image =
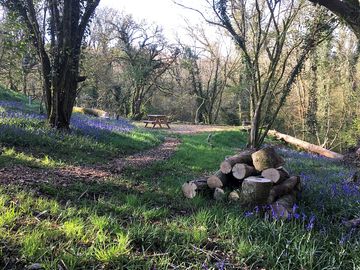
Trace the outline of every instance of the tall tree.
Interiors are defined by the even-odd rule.
[[[179,53],[178,49],[168,45],[161,28],[157,26],[148,25],[145,21],[138,23],[129,14],[122,17],[118,17],[112,22],[110,22],[113,26],[116,33],[117,46],[120,50],[118,61],[122,67],[128,82],[127,88],[129,89],[131,98],[130,115],[133,119],[139,120],[143,116],[143,112],[142,108],[146,102],[146,99],[150,98],[160,79],[175,61]]]
[[[272,126],[291,89],[307,58],[312,49],[324,38],[329,27],[327,16],[319,15],[308,25],[297,31],[295,27],[298,22],[299,15],[304,6],[303,1],[290,0],[286,1],[256,0],[250,2],[243,0],[214,0],[211,5],[217,20],[211,21],[199,11],[208,22],[224,28],[231,36],[242,53],[246,70],[245,80],[250,93],[251,129],[248,146],[255,148],[259,147],[263,142],[267,133]]]
[[[101,0],[44,0],[40,1],[28,0],[0,0],[0,4],[7,8],[7,10],[17,16],[27,29],[42,65],[43,93],[45,100],[46,110],[50,125],[57,129],[68,129],[69,127],[72,110],[77,94],[78,83],[86,79],[79,75],[80,56],[83,43],[83,39],[87,29],[88,24],[98,5]]]

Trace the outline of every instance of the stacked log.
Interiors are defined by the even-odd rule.
[[[206,189],[212,191],[215,200],[222,200],[227,196],[229,200],[238,202],[242,205],[250,206],[270,204],[272,211],[282,216],[286,217],[290,214],[297,199],[297,195],[301,188],[300,178],[297,176],[290,176],[289,172],[283,167],[285,163],[284,159],[271,147],[266,147],[256,151],[252,150],[248,150],[241,152],[234,156],[228,157],[220,164],[220,168],[217,172],[206,179],[188,182],[183,185],[183,193],[187,198],[191,198],[195,197],[198,191]],[[225,192],[230,189],[229,193]]]
[[[208,189],[207,180],[208,179],[199,179],[195,180],[189,181],[182,185],[182,191],[185,197],[191,199],[195,197],[199,191],[203,190]]]

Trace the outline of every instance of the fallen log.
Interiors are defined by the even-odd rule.
[[[284,181],[284,182],[278,185],[273,186],[270,191],[268,199],[268,203],[270,203],[274,202],[277,198],[291,193],[296,187],[300,182],[300,178],[297,176],[292,176]]]
[[[213,189],[218,188],[222,188],[226,186],[228,182],[228,179],[227,175],[226,175],[219,170],[214,175],[210,176],[207,180],[207,184],[209,188]]]
[[[242,152],[237,155],[226,158],[221,164],[220,167],[221,172],[225,174],[227,174],[231,173],[233,166],[238,163],[243,163],[248,165],[252,165],[252,161],[251,154],[255,151],[247,150]]]
[[[262,177],[272,180],[273,183],[275,184],[279,184],[285,180],[289,178],[289,174],[285,170],[281,169],[269,168],[270,169],[265,169],[261,174]]]
[[[241,203],[247,205],[261,205],[266,204],[271,188],[273,184],[271,180],[263,178],[256,177],[250,176],[252,177],[245,178],[242,184],[242,188],[240,197],[241,199]]]
[[[256,170],[258,171],[262,171],[269,168],[276,168],[281,166],[284,165],[284,161],[282,157],[277,154],[274,148],[270,147],[266,147],[258,151],[254,152],[251,156],[252,156],[253,164]]]
[[[232,175],[238,180],[242,180],[246,178],[247,177],[256,175],[258,173],[253,166],[250,166],[246,164],[240,163],[236,164],[235,164],[232,169]]]
[[[207,181],[206,179],[200,179],[198,180],[188,181],[182,185],[182,191],[185,197],[190,199],[194,198],[197,194],[197,191],[203,190],[208,188]]]
[[[279,140],[281,140],[293,145],[294,145],[305,150],[309,152],[316,153],[323,156],[330,158],[339,160],[343,160],[344,156],[343,155],[329,150],[317,145],[312,144],[307,142],[288,135],[280,133],[275,130],[270,130],[267,134],[273,136]]]

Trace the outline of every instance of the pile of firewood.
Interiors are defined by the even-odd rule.
[[[183,184],[182,189],[184,195],[188,198],[194,198],[200,190],[204,190],[212,192],[215,200],[223,200],[227,194],[225,190],[230,191],[227,197],[232,201],[238,201],[241,205],[248,206],[270,205],[272,210],[280,216],[287,217],[292,211],[293,206],[297,200],[298,194],[301,190],[300,178],[297,176],[290,176],[286,169],[283,167],[285,163],[283,158],[277,154],[273,147],[266,147],[258,151],[246,150],[234,156],[228,157],[221,163],[220,168],[215,174],[207,178],[190,181]]]

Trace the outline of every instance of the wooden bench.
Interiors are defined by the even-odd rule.
[[[162,124],[167,126],[170,129],[169,123],[172,123],[169,121],[168,120],[166,115],[148,115],[148,119],[143,121],[145,123],[145,127],[149,126],[148,125],[148,124],[152,124],[154,126],[151,128],[155,128],[156,125],[159,125],[160,128],[162,128]]]

